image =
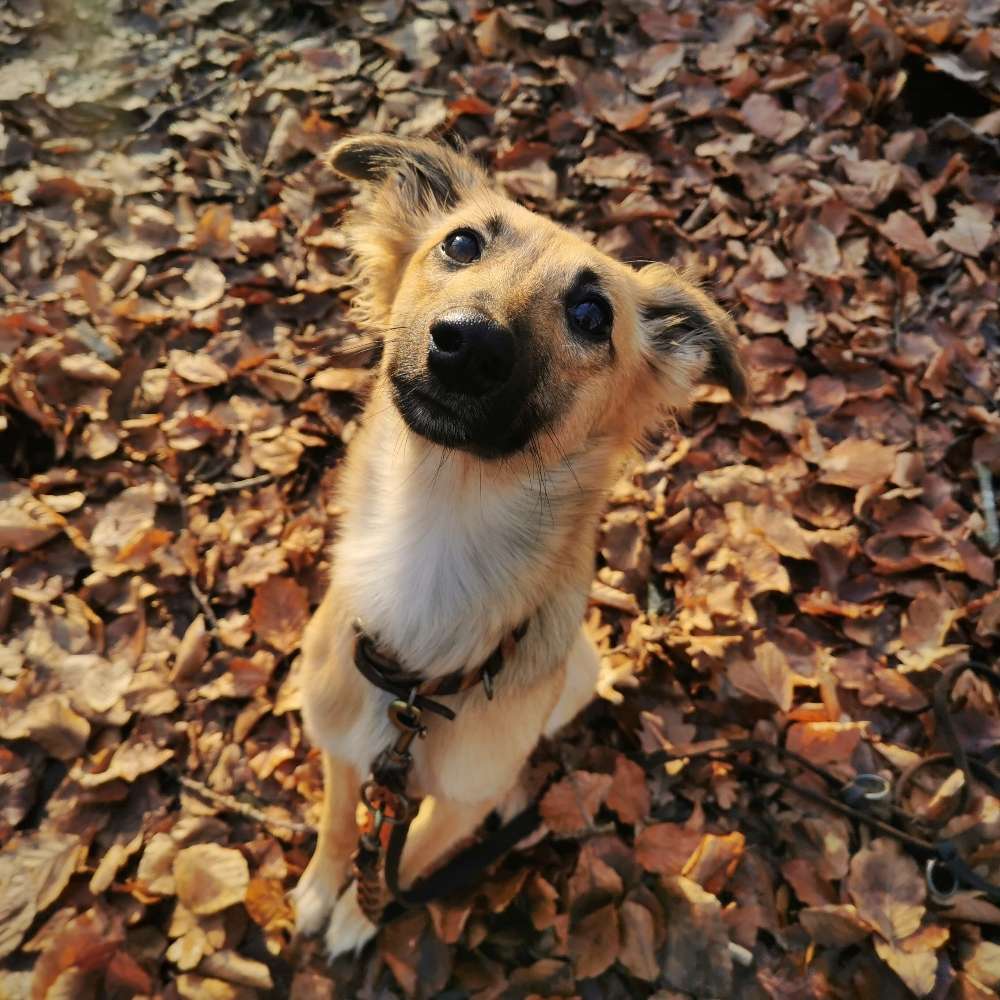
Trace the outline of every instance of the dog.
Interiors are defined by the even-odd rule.
[[[303,636],[301,661],[305,732],[323,756],[324,800],[316,850],[293,894],[298,932],[309,934],[323,929],[330,957],[359,949],[376,933],[351,874],[358,833],[359,788],[397,735],[387,711],[395,698],[356,670],[358,631],[415,682],[467,673],[502,652],[503,670],[492,680],[444,698],[456,718],[425,717],[425,736],[412,742],[406,797],[421,803],[401,856],[401,883],[407,885],[436,866],[494,810],[510,812],[525,764],[541,737],[555,734],[592,699],[599,668],[599,654],[582,629],[604,499],[637,442],[661,425],[666,411],[683,409],[700,381],[720,382],[739,403],[748,393],[732,320],[703,292],[667,264],[630,267],[595,249],[588,241],[507,198],[472,157],[431,140],[362,135],[339,140],[328,153],[328,165],[360,186],[360,198],[343,226],[355,262],[353,312],[359,323],[381,335],[384,347],[374,386],[337,481],[341,511],[328,588]]]

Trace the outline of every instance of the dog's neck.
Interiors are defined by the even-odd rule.
[[[485,462],[464,453],[446,450],[417,436],[407,428],[393,406],[372,399],[364,424],[365,447],[353,449],[343,492],[344,514],[334,557],[334,574],[341,595],[370,632],[407,668],[428,678],[479,666],[505,634],[523,620],[536,616],[552,595],[567,586],[584,596],[592,571],[596,520],[619,457],[610,443],[599,442],[548,467],[521,456],[508,463]]]

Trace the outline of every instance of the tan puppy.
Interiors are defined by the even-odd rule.
[[[361,183],[361,199],[345,230],[357,262],[356,316],[384,337],[385,350],[374,391],[346,458],[339,486],[343,513],[333,553],[330,587],[303,637],[305,724],[324,757],[325,799],[317,849],[294,894],[299,930],[310,934],[325,925],[331,955],[361,947],[376,930],[360,911],[354,883],[342,892],[358,836],[355,820],[359,786],[395,734],[386,715],[392,696],[369,683],[354,666],[352,620],[359,618],[377,646],[425,680],[478,667],[519,622],[529,622],[527,633],[507,658],[491,701],[481,685],[443,700],[458,714],[454,722],[430,716],[427,737],[413,743],[414,766],[406,791],[424,799],[401,860],[404,886],[432,867],[517,788],[520,771],[541,736],[560,729],[591,699],[599,666],[597,653],[580,628],[594,567],[596,532],[604,497],[634,444],[672,408],[684,407],[699,379],[721,381],[739,401],[747,391],[729,320],[721,309],[667,265],[631,270],[561,227],[505,198],[471,159],[432,142],[373,135],[342,140],[329,153],[333,169]]]

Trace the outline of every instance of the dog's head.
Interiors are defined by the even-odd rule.
[[[631,442],[648,430],[664,410],[686,406],[695,383],[704,380],[720,381],[739,403],[746,398],[746,378],[735,346],[733,326],[722,310],[672,268],[657,263],[634,271],[555,223],[520,206],[497,191],[484,171],[470,158],[434,142],[375,135],[343,139],[328,156],[334,169],[362,184],[362,199],[347,225],[348,240],[358,263],[359,290],[355,303],[360,318],[385,336],[384,373],[401,416],[411,430],[438,444],[490,459],[510,456],[526,448],[572,455],[599,438]]]

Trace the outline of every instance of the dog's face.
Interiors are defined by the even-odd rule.
[[[359,293],[356,304],[361,319],[385,335],[384,374],[398,410],[410,430],[438,444],[489,459],[508,457],[530,448],[536,456],[574,454],[599,437],[634,441],[653,425],[663,409],[685,406],[695,382],[707,378],[724,383],[738,402],[746,396],[746,382],[727,316],[706,296],[666,265],[651,265],[635,271],[594,248],[583,239],[500,195],[472,159],[429,141],[366,136],[342,140],[331,150],[330,161],[336,170],[363,183],[363,199],[347,225],[349,242],[358,262]]]

